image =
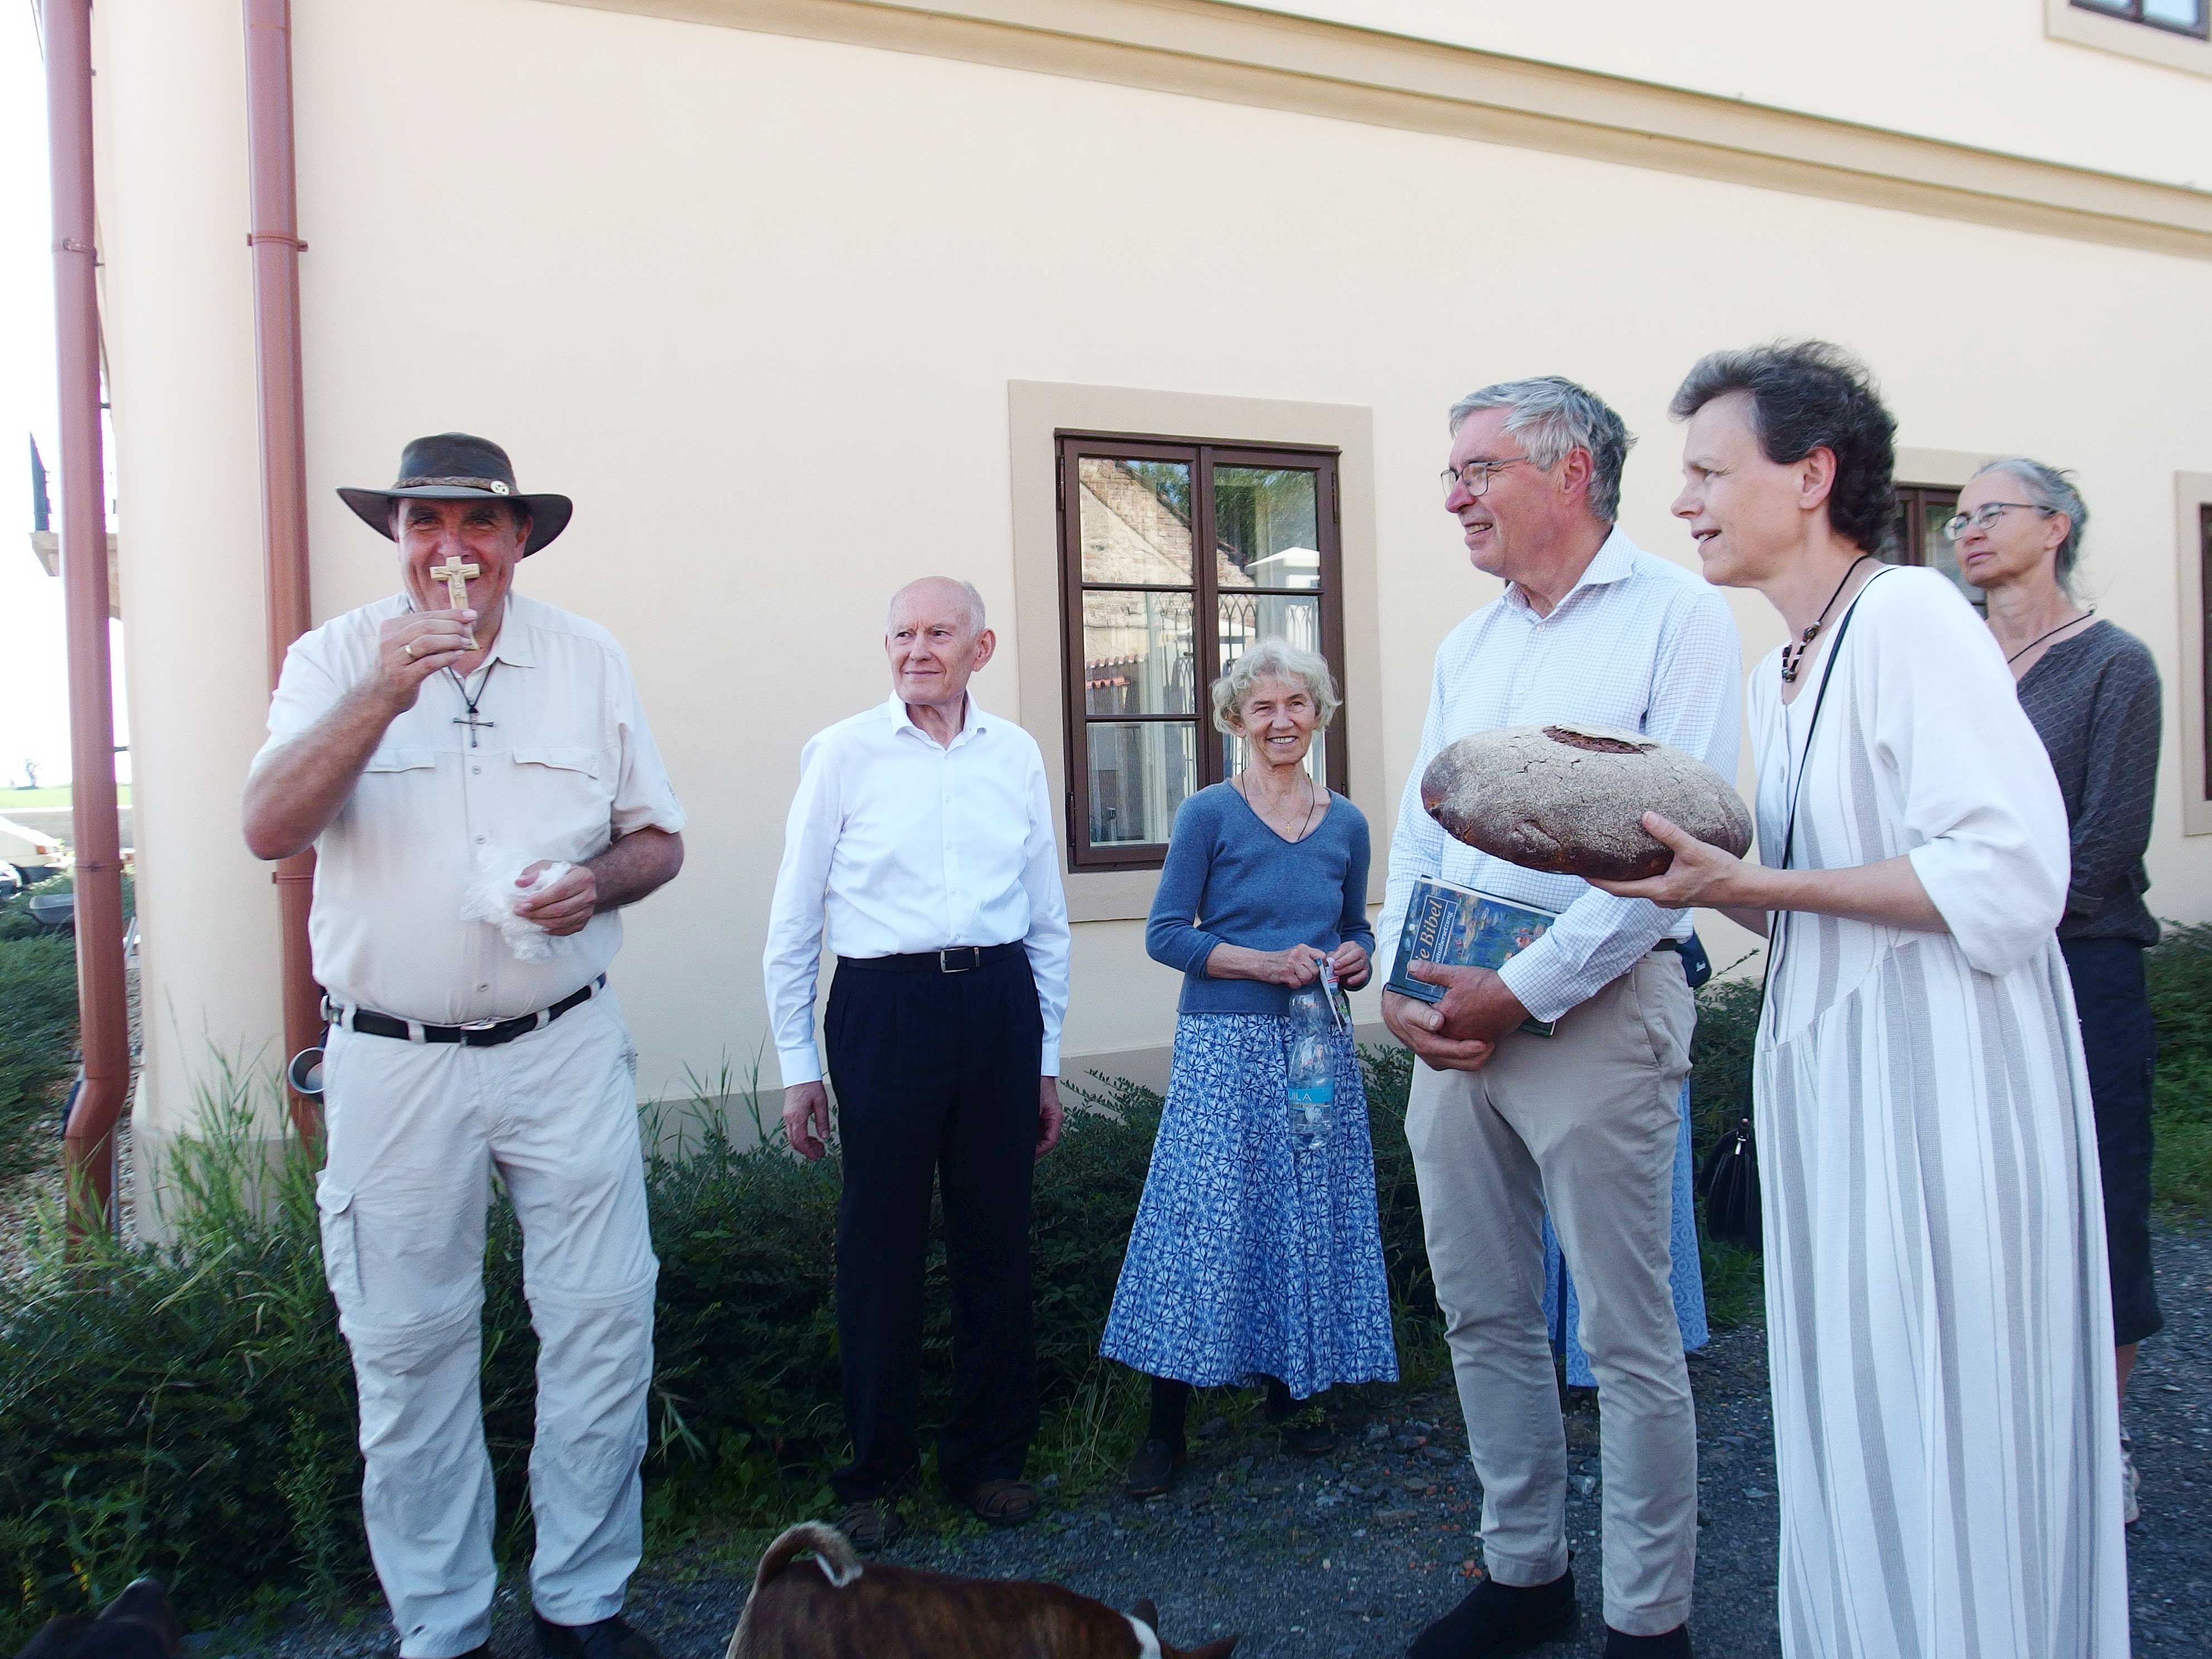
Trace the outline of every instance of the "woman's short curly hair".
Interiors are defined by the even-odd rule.
[[[1673,397],[1669,414],[1686,421],[1712,399],[1740,390],[1753,397],[1752,427],[1767,459],[1787,465],[1824,447],[1836,457],[1836,476],[1826,506],[1832,531],[1869,552],[1878,552],[1891,536],[1896,510],[1893,486],[1895,421],[1881,401],[1869,370],[1850,354],[1826,341],[1808,340],[1712,352],[1698,362]]]
[[[1326,728],[1340,705],[1340,697],[1327,662],[1318,654],[1276,637],[1259,640],[1231,662],[1227,671],[1212,684],[1210,695],[1213,723],[1218,731],[1231,736],[1242,736],[1241,709],[1256,684],[1263,678],[1277,678],[1303,686],[1312,698],[1317,714],[1316,730]]]

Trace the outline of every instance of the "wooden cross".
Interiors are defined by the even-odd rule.
[[[447,587],[450,608],[457,611],[467,606],[466,580],[481,574],[480,567],[475,563],[462,563],[455,557],[451,557],[444,563],[430,567],[427,574],[433,579],[445,582]],[[477,643],[471,628],[469,631],[469,647],[475,650]]]

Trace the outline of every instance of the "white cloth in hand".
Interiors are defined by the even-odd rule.
[[[492,845],[477,849],[475,875],[465,892],[459,913],[460,920],[483,921],[496,927],[517,961],[531,962],[548,959],[553,953],[556,941],[537,922],[515,914],[518,902],[542,892],[573,867],[569,863],[556,861],[547,864],[528,884],[517,884],[523,872],[536,860],[530,854],[513,847]]]

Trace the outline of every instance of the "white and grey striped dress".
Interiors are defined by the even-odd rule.
[[[1803,913],[1784,919],[1756,1061],[1756,1125],[1764,1199],[1767,1305],[1781,1508],[1779,1609],[1788,1659],[2114,1659],[2130,1647],[2112,1329],[2094,1129],[2069,979],[2054,935],[2069,873],[2066,816],[2052,773],[1990,633],[1941,574],[1903,568],[1877,574],[1858,599],[1802,772],[1792,865],[1844,868],[1906,854],[1950,932],[1932,935]],[[1826,661],[1825,648],[1809,659],[1795,702],[1781,703],[1777,657],[1762,661],[1750,681],[1762,859],[1779,864],[1790,799]]]

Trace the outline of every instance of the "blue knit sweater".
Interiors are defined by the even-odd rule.
[[[1332,793],[1325,815],[1304,840],[1290,843],[1262,821],[1237,792],[1224,782],[1206,787],[1185,799],[1177,814],[1147,927],[1146,947],[1152,958],[1186,975],[1178,1007],[1182,1013],[1285,1013],[1291,992],[1282,986],[1208,976],[1204,963],[1216,945],[1227,944],[1259,951],[1278,951],[1302,942],[1326,952],[1349,939],[1373,953],[1375,941],[1365,908],[1370,844],[1366,820],[1349,799]]]

